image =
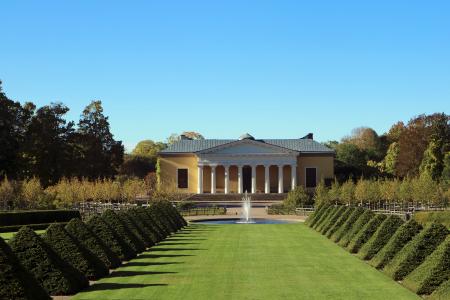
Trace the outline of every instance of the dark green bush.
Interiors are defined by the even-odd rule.
[[[108,248],[118,256],[120,260],[129,260],[136,257],[136,253],[128,244],[124,242],[120,236],[115,233],[115,229],[113,229],[99,216],[92,216],[86,223],[93,233],[97,235]]]
[[[305,223],[310,227],[311,227],[315,224],[326,209],[327,209],[328,205],[324,204],[320,204],[315,210],[307,219]]]
[[[156,227],[148,220],[149,218],[144,208],[132,208],[134,209],[130,209],[126,212],[133,220],[138,226],[142,230],[144,231],[147,237],[151,238],[153,244],[155,244],[162,240],[163,238],[162,233],[161,235]]]
[[[52,248],[64,260],[76,269],[81,272],[84,276],[90,280],[96,280],[109,274],[109,270],[98,257],[97,257],[89,250],[83,246],[65,230],[63,225],[59,224],[51,224],[42,237]]]
[[[444,282],[450,279],[450,236],[447,236],[446,240],[440,244],[434,252],[426,258],[424,262],[420,265],[406,277],[402,283],[405,286],[418,294],[430,294]]]
[[[72,219],[65,227],[66,230],[83,245],[93,253],[103,262],[108,269],[112,269],[116,268],[121,265],[121,261],[117,255],[98,237],[79,219]]]
[[[143,228],[136,224],[135,220],[128,214],[126,210],[123,210],[116,213],[117,215],[120,219],[136,237],[138,237],[145,247],[148,248],[154,245],[154,244],[150,236],[145,232]]]
[[[187,223],[178,211],[174,205],[173,205],[168,201],[160,201],[161,206],[165,208],[169,216],[174,220],[177,225],[177,229],[179,229],[187,225]]]
[[[328,225],[331,219],[334,218],[335,215],[339,213],[339,210],[344,206],[334,206],[332,210],[316,227],[316,231],[321,232],[322,229],[327,225]]]
[[[24,269],[6,242],[0,237],[0,299],[13,299],[36,300],[49,300],[51,299],[46,292],[38,283],[34,277]]]
[[[363,227],[352,239],[347,247],[347,248],[350,252],[351,253],[357,253],[361,248],[373,235],[377,230],[382,223],[387,217],[387,216],[383,214],[379,214],[377,215],[376,215],[366,224]]]
[[[364,212],[365,210],[360,207],[356,207],[351,214],[343,224],[337,229],[335,233],[331,235],[331,240],[335,242],[339,242],[342,238],[345,235],[350,231],[353,225]]]
[[[0,212],[0,227],[7,226],[21,225],[38,224],[61,223],[65,223],[69,222],[73,218],[81,218],[80,214],[78,210],[40,210],[36,211],[22,211]]]
[[[402,219],[398,216],[394,215],[390,215],[378,228],[371,238],[363,245],[358,253],[359,257],[365,260],[369,260],[373,258],[386,244],[400,226],[404,223]]]
[[[313,229],[317,229],[328,216],[333,213],[337,206],[331,205],[326,208],[326,209],[321,215],[319,218],[312,227]]]
[[[122,240],[125,243],[136,253],[140,253],[145,250],[145,246],[143,242],[135,235],[133,233],[122,221],[113,210],[106,210],[102,215],[103,220],[105,220],[109,225]]]
[[[427,300],[445,300],[450,299],[450,280],[447,280],[447,281],[443,283],[432,293],[430,297],[427,297]]]
[[[320,230],[320,231],[322,234],[326,234],[326,233],[336,222],[349,207],[344,206],[340,206],[336,211],[337,212],[327,220]]]
[[[373,266],[378,269],[382,269],[398,252],[422,230],[422,226],[414,220],[412,219],[402,225],[396,230],[394,234],[389,240],[385,246],[373,257],[369,263]]]
[[[155,206],[151,206],[145,209],[144,210],[144,211],[152,225],[160,234],[162,238],[164,238],[171,234],[171,227],[167,220],[166,219]]]
[[[170,233],[176,232],[178,229],[178,225],[176,221],[170,214],[170,211],[166,205],[161,201],[155,201],[148,209],[152,210],[153,209],[156,211],[159,216],[160,220],[166,223],[170,229]]]
[[[341,214],[334,224],[329,228],[325,234],[328,238],[332,238],[331,237],[345,222],[353,212],[356,209],[352,207],[347,207],[345,211]]]
[[[65,295],[74,294],[89,285],[88,280],[77,270],[67,263],[48,245],[33,231],[24,225],[10,241],[11,248],[27,271],[32,274],[50,295]]]
[[[423,262],[427,256],[431,254],[437,247],[444,240],[448,234],[446,227],[438,223],[432,223],[425,228],[417,235],[401,250],[397,254],[385,267],[383,270],[386,274],[390,275],[394,280],[401,280]]]
[[[358,233],[375,215],[371,210],[366,209],[360,216],[353,225],[341,239],[338,244],[342,246],[343,247],[347,247],[350,242]]]

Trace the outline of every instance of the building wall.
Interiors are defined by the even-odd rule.
[[[305,168],[310,167],[316,167],[317,169],[316,173],[317,179],[317,185],[322,179],[329,178],[334,178],[334,156],[330,155],[329,156],[317,155],[300,155],[297,160],[297,185],[301,185],[305,186]]]
[[[188,193],[197,193],[198,179],[198,172],[197,167],[198,159],[196,155],[192,154],[181,154],[177,155],[160,155],[160,179],[163,186],[167,186],[171,188],[176,188],[177,178],[177,168],[188,168],[188,189],[179,189],[182,191]]]

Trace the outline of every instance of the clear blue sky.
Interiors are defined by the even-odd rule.
[[[163,140],[171,134],[186,130],[198,131],[208,138],[237,138],[241,133],[248,132],[259,138],[296,138],[313,131],[318,141],[339,139],[356,127],[368,126],[383,134],[397,120],[406,121],[419,113],[450,112],[450,1],[238,1],[57,1],[2,1],[0,5],[1,32],[0,39],[0,75],[5,93],[14,100],[35,102],[39,106],[60,100],[71,108],[68,118],[77,120],[83,108],[92,99],[102,100],[116,138],[122,140],[129,150],[141,139]]]

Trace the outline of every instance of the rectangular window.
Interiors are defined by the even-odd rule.
[[[305,169],[306,177],[306,188],[312,188],[316,187],[316,168],[307,168]]]
[[[188,188],[188,169],[178,169],[178,175],[177,173],[178,183],[178,188]]]

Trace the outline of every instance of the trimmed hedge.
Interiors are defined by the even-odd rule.
[[[434,222],[440,223],[447,227],[448,228],[450,228],[450,210],[446,210],[444,211],[420,211],[415,213],[413,217],[417,222],[423,225],[425,225]]]
[[[383,270],[386,274],[390,275],[395,280],[401,280],[406,276],[425,260],[425,258],[433,252],[441,242],[443,242],[448,234],[447,228],[441,224],[437,223],[432,223],[423,230],[416,236],[387,264]]]
[[[340,226],[332,236],[331,234],[331,240],[337,243],[341,240],[343,236],[347,234],[351,229],[351,228],[358,219],[364,212],[365,211],[362,207],[358,207],[353,210],[353,211],[344,223],[343,223],[341,227]]]
[[[0,227],[7,226],[37,224],[64,223],[68,223],[72,218],[77,218],[81,219],[81,216],[78,210],[40,210],[36,211],[20,211],[4,212],[0,212]]]
[[[34,277],[24,269],[11,249],[5,241],[0,236],[0,299],[15,299],[38,300],[49,300],[51,299],[46,292],[38,283]]]
[[[313,229],[317,229],[328,216],[333,213],[333,212],[336,207],[337,206],[331,205],[327,207],[317,221],[312,227]]]
[[[341,208],[345,206],[334,206],[333,210],[329,213],[315,229],[317,230],[315,231],[321,232],[323,228],[329,224],[330,220],[334,218],[334,216],[338,215]]]
[[[170,234],[177,231],[177,226],[171,219],[158,203],[155,203],[145,209],[147,212],[151,212],[153,220],[159,222],[164,225],[168,232],[168,234]]]
[[[45,242],[47,242],[60,256],[64,260],[83,274],[88,280],[96,280],[109,274],[109,271],[103,262],[90,251],[83,246],[64,229],[63,225],[59,224],[52,224],[42,236]]]
[[[405,286],[418,294],[430,294],[444,282],[450,279],[450,236],[448,235],[444,242],[442,242],[432,254],[426,257],[425,261],[407,276],[402,283]]]
[[[353,212],[356,209],[354,208],[349,206],[340,216],[333,225],[329,228],[325,234],[328,238],[332,238],[331,237],[345,222]]]
[[[325,222],[327,222],[322,228],[320,231],[321,233],[325,235],[326,233],[336,222],[348,208],[349,207],[344,206],[340,206],[336,213]]]
[[[135,254],[143,252],[145,250],[145,246],[143,242],[135,235],[132,232],[121,220],[114,211],[110,210],[106,210],[102,215],[103,220],[112,228],[113,228],[115,232],[122,240],[125,243],[132,249]]]
[[[79,219],[72,219],[65,227],[68,233],[79,241],[83,246],[91,251],[97,257],[104,263],[107,268],[112,269],[116,268],[121,265],[121,261],[117,255],[97,236],[88,228],[88,226]]]
[[[326,209],[329,206],[326,204],[320,204],[316,209],[307,219],[305,222],[309,227],[311,227],[317,222],[321,215]]]
[[[36,233],[26,226],[24,226],[18,232],[10,241],[11,248],[27,271],[34,275],[38,281],[50,295],[65,295],[74,294],[89,285],[88,280],[77,270],[67,263],[42,240]]]
[[[128,214],[127,214],[125,210],[123,210],[116,213],[117,215],[120,219],[137,238],[142,242],[146,249],[147,248],[148,248],[154,245],[154,244],[150,236],[145,233],[144,228],[143,228],[136,224],[135,220]]]
[[[361,248],[373,235],[377,230],[379,227],[387,217],[386,215],[382,214],[376,214],[368,223],[364,225],[362,229],[356,234],[350,242],[347,248],[350,252],[351,253],[358,253]]]
[[[450,280],[447,280],[447,281],[443,283],[432,293],[430,297],[427,298],[427,300],[441,300],[450,299]]]
[[[394,215],[390,215],[378,228],[371,238],[363,245],[358,253],[359,257],[365,260],[369,260],[373,258],[386,244],[400,226],[404,223],[402,219],[398,216]]]
[[[394,256],[410,241],[422,230],[422,226],[414,220],[412,219],[400,226],[384,247],[373,257],[369,263],[373,266],[378,269],[384,268],[387,263],[389,263]]]
[[[343,247],[347,247],[350,242],[366,224],[370,222],[370,220],[376,215],[370,210],[366,209],[360,216],[353,225],[341,239],[338,244],[342,246]]]
[[[132,208],[134,209],[130,209],[126,212],[134,221],[146,234],[152,241],[154,245],[163,239],[163,236],[159,233],[158,229],[153,226],[151,222],[148,220],[149,218],[144,208]]]
[[[171,234],[171,228],[169,224],[167,222],[164,217],[161,216],[156,207],[152,206],[154,207],[143,208],[142,211],[147,217],[148,222],[151,224],[154,229],[158,232],[161,239],[163,239],[167,237],[167,236]]]
[[[113,229],[99,216],[93,216],[86,223],[93,233],[97,235],[108,248],[118,256],[120,260],[129,260],[137,256],[131,247],[126,244],[119,235],[117,235]]]

